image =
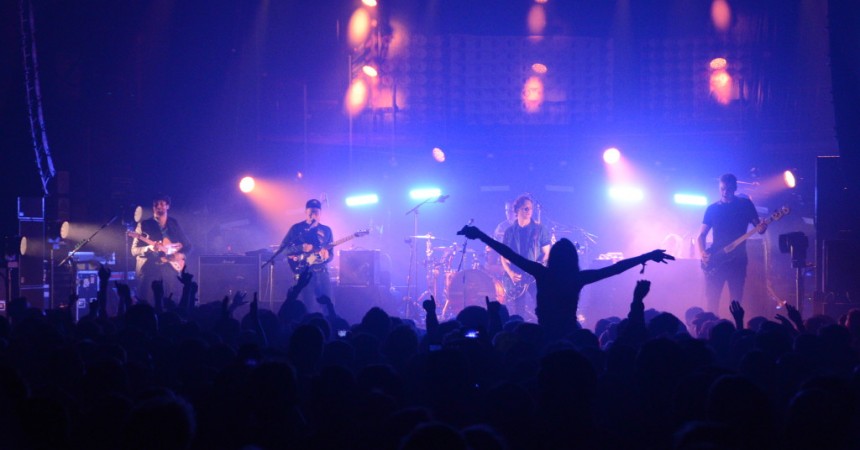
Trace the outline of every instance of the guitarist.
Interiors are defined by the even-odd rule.
[[[551,245],[551,237],[547,229],[532,219],[535,207],[532,199],[527,195],[521,195],[513,203],[513,209],[516,219],[504,232],[502,243],[524,258],[545,265]],[[521,269],[513,264],[506,258],[501,258],[502,267],[505,273],[506,303],[513,314],[518,314],[524,317],[532,314],[536,292],[536,287],[533,279]]]
[[[181,284],[177,278],[179,274],[175,266],[183,267],[185,256],[191,248],[191,244],[179,223],[176,219],[168,215],[171,203],[170,196],[160,194],[153,198],[153,217],[142,221],[137,224],[136,233],[155,243],[150,244],[137,237],[132,241],[131,252],[136,259],[136,277],[138,281],[137,297],[142,300],[147,300],[151,298],[151,285],[153,281],[163,280],[165,298],[172,292],[177,300],[182,288]]]
[[[326,247],[333,242],[333,234],[331,228],[320,223],[321,211],[321,203],[316,198],[306,201],[305,220],[297,223],[291,227],[282,241],[281,247],[293,246],[300,248],[302,253],[298,254],[294,252],[288,256],[288,261],[297,281],[302,272],[310,269],[312,276],[308,286],[300,293],[300,297],[305,305],[308,312],[318,311],[319,307],[316,298],[322,296],[331,297],[331,283],[327,265],[333,258],[332,252]]]
[[[732,174],[723,174],[719,180],[720,200],[712,204],[707,208],[696,240],[698,249],[702,257],[702,265],[705,269],[706,287],[705,293],[708,311],[719,315],[719,301],[724,285],[727,283],[731,300],[742,301],[746,275],[747,259],[745,241],[730,252],[721,254],[717,250],[722,249],[746,233],[749,224],[754,225],[760,234],[766,232],[767,224],[761,221],[751,199],[736,196],[737,178]],[[706,236],[713,229],[713,243],[711,249],[706,249]]]

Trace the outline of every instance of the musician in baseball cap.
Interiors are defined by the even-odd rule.
[[[309,285],[304,288],[300,295],[301,299],[309,312],[321,311],[315,298],[325,295],[331,298],[331,282],[327,267],[333,256],[329,246],[333,240],[333,234],[331,228],[320,223],[322,206],[318,199],[309,199],[305,205],[305,220],[294,224],[289,230],[282,242],[281,246],[300,249],[300,251],[288,252],[288,261],[296,282],[304,271],[311,271],[312,276]]]

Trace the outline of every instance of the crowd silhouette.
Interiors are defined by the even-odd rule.
[[[659,249],[598,271],[580,271],[570,242],[555,243],[547,268],[522,261],[472,226],[461,233],[485,242],[538,279],[538,324],[509,315],[505,305],[487,299],[485,307],[468,306],[454,320],[438,321],[436,298],[423,299],[423,321],[394,317],[374,306],[355,324],[346,323],[329,297],[317,298],[323,312],[308,313],[298,295],[314,275],[306,272],[276,312],[260,308],[255,293],[249,301],[243,292],[220,299],[198,299],[194,276],[183,271],[181,299],[166,298],[160,281],[152,282],[152,303],[135,300],[127,284],[110,283],[110,270],[101,267],[98,297],[82,320],[73,321],[74,296],[61,308],[45,311],[28,308],[24,299],[14,299],[0,325],[0,447],[11,449],[475,449],[860,449],[860,309],[853,309],[837,321],[822,315],[805,318],[790,305],[776,317],[746,317],[742,304],[732,303],[730,320],[692,307],[682,319],[646,307],[651,283],[642,279],[632,286],[628,316],[600,319],[593,330],[580,328],[574,319],[580,290],[586,285],[650,261],[665,262],[674,258]],[[109,302],[116,302],[116,315],[108,316]],[[682,291],[672,301],[687,302]]]

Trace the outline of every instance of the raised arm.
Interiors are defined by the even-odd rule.
[[[532,276],[536,276],[544,267],[539,263],[531,261],[517,253],[507,246],[495,240],[476,227],[467,225],[457,232],[458,235],[463,235],[470,239],[479,239],[505,258]]]
[[[601,280],[624,272],[638,265],[643,265],[649,261],[661,263],[667,263],[667,260],[674,260],[675,257],[666,253],[665,250],[658,249],[635,257],[622,260],[610,266],[604,268],[593,270],[585,270],[581,272],[582,279],[585,284],[593,283]]]

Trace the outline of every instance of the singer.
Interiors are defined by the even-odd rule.
[[[307,270],[312,272],[310,283],[301,293],[300,297],[305,305],[308,312],[315,312],[320,310],[316,298],[324,295],[331,298],[331,283],[327,265],[334,257],[327,247],[333,240],[333,234],[331,228],[320,223],[322,204],[317,198],[306,201],[306,219],[291,226],[281,243],[281,247],[293,246],[301,247],[302,253],[297,254],[291,253],[287,260],[297,282],[300,274]]]
[[[551,236],[547,229],[533,220],[534,206],[534,200],[527,194],[522,194],[513,203],[513,208],[516,219],[505,231],[503,235],[502,243],[512,249],[521,256],[529,260],[545,265],[549,254],[551,243]],[[505,275],[506,303],[513,314],[518,314],[529,320],[535,320],[534,309],[536,293],[535,279],[518,267],[511,263],[509,259],[502,257],[501,262]]]

